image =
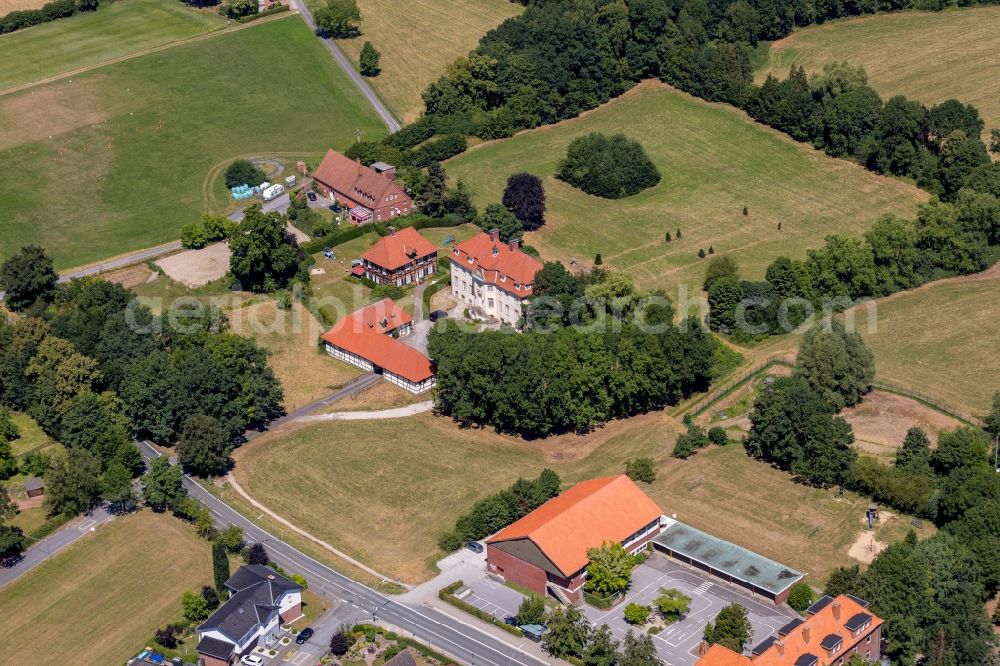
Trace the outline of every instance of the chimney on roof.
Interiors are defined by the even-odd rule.
[[[839,620],[841,615],[841,602],[835,599],[831,606],[832,608],[833,617]]]
[[[487,232],[491,241],[495,242],[498,240],[499,234],[499,230],[497,229],[492,229]]]
[[[775,640],[773,644],[777,649],[779,655],[784,655],[784,645],[783,641],[779,640]]]
[[[802,629],[802,634],[803,640],[806,644],[810,642],[810,628],[808,623],[804,623]]]
[[[520,239],[511,239],[508,243],[509,249],[513,252],[518,251],[520,244]]]
[[[393,226],[389,226],[388,229],[389,233],[391,237],[395,237],[397,229]]]

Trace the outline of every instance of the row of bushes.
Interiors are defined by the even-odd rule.
[[[463,223],[461,219],[454,216],[447,216],[440,218],[433,218],[417,213],[393,219],[391,225],[387,222],[359,225],[352,225],[331,235],[314,239],[300,246],[303,251],[310,254],[319,252],[328,247],[334,247],[358,238],[369,233],[376,233],[380,236],[387,236],[389,232],[388,227],[393,226],[398,229],[409,227],[419,230],[430,228],[439,228],[459,226]]]
[[[443,588],[439,592],[439,598],[461,610],[502,629],[507,632],[519,637],[523,636],[522,630],[518,627],[509,625],[502,621],[498,620],[493,616],[466,602],[454,596],[454,593],[464,585],[463,581],[459,580]]]
[[[398,645],[411,648],[417,651],[421,656],[435,660],[442,664],[447,664],[452,662],[453,660],[415,640],[404,636],[401,636],[392,631],[379,626],[368,624],[356,624],[351,629],[352,633],[376,634],[381,635],[388,641],[393,641]]]
[[[265,11],[241,17],[238,20],[239,23],[248,23],[264,17],[289,11],[289,5],[279,4],[281,5],[275,5]]]
[[[99,5],[99,0],[52,0],[38,9],[16,10],[0,17],[0,34],[5,34],[44,23],[71,16],[79,12],[96,10]]]

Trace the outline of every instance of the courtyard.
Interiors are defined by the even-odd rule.
[[[623,601],[610,609],[598,609],[584,603],[580,607],[594,628],[606,623],[618,640],[623,639],[629,629],[642,632],[646,629],[626,624],[622,611],[629,602],[652,606],[661,588],[675,588],[691,598],[691,609],[682,619],[669,625],[653,637],[661,658],[667,666],[692,666],[698,659],[697,651],[706,623],[712,620],[725,605],[735,602],[747,608],[753,629],[750,645],[755,645],[798,616],[794,611],[724,582],[706,573],[675,562],[657,553],[633,570],[630,590]],[[476,580],[464,579],[470,591],[462,600],[501,620],[515,615],[524,595],[505,584],[485,575]]]

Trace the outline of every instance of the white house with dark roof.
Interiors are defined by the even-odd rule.
[[[197,648],[199,666],[229,666],[259,645],[269,647],[278,640],[281,626],[301,617],[301,586],[263,565],[246,565],[236,571],[224,585],[231,595],[228,600],[197,628],[199,640]]]

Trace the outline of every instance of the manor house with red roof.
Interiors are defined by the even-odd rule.
[[[481,233],[455,246],[451,252],[451,283],[453,296],[466,304],[480,308],[486,314],[514,327],[523,317],[525,304],[533,291],[535,275],[544,267],[541,262],[521,250],[518,241],[500,242],[497,229],[486,233]]]

